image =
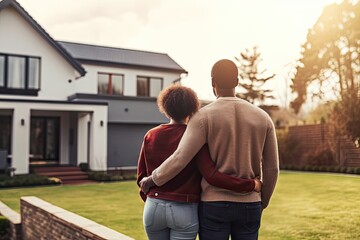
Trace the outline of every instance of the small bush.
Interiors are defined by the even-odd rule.
[[[89,179],[102,182],[115,181],[132,180],[136,179],[136,175],[127,175],[115,174],[111,174],[106,172],[102,172],[90,172],[89,175]]]
[[[55,178],[49,178],[45,176],[42,176],[34,174],[30,174],[26,175],[19,175],[11,177],[10,177],[6,175],[0,175],[0,188],[13,187],[31,186],[44,185],[60,184],[61,182],[59,179]]]

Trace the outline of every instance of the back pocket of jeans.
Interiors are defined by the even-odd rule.
[[[259,205],[247,206],[246,207],[246,214],[247,218],[246,221],[246,225],[256,227],[254,228],[258,228],[260,226],[261,216],[261,204],[257,204]]]

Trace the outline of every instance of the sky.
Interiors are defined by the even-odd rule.
[[[323,7],[336,1],[334,0],[100,0],[17,0],[41,26],[56,40],[84,43],[149,51],[166,53],[184,68],[188,73],[181,82],[185,85],[193,88],[201,99],[214,99],[211,86],[210,75],[211,67],[217,60],[225,58],[232,60],[247,48],[258,46],[262,59],[260,69],[267,69],[267,73],[276,75],[275,79],[271,80],[267,87],[273,89],[276,99],[274,103],[283,106],[290,100],[288,88],[290,83],[285,80],[293,64],[300,55],[301,44],[305,42],[308,29],[312,27],[320,15]]]

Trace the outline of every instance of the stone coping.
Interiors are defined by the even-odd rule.
[[[19,224],[21,223],[21,219],[20,214],[10,208],[2,202],[0,200],[0,215],[1,215],[5,217],[11,222],[14,224]]]

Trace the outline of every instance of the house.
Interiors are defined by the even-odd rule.
[[[157,111],[156,97],[163,88],[179,81],[185,70],[166,54],[76,43],[55,41],[15,0],[2,0],[0,6],[0,151],[6,151],[7,160],[16,170],[16,174],[27,174],[31,166],[46,165],[77,165],[87,162],[92,170],[105,170],[136,166],[138,154],[144,134],[150,128],[168,120]]]

